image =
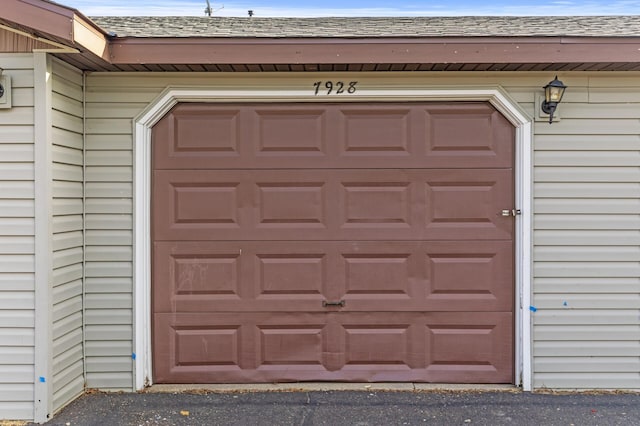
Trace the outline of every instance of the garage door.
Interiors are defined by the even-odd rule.
[[[152,238],[153,242],[153,366],[155,383],[230,383],[294,381],[381,381],[505,383],[513,382],[514,220],[500,212],[514,207],[513,149],[515,128],[487,103],[381,103],[377,104],[179,104],[153,128]]]

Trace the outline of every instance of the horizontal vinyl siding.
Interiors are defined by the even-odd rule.
[[[100,87],[97,92],[87,84],[86,127],[86,190],[85,211],[86,247],[85,318],[87,387],[108,390],[132,390],[133,386],[133,246],[133,151],[132,120],[146,105],[146,101],[156,95],[149,92],[145,99],[132,102],[114,102],[107,87]]]
[[[0,54],[0,69],[12,78],[12,109],[0,109],[0,419],[33,419],[34,377],[34,183],[34,89],[33,54]]]
[[[52,170],[53,186],[52,217],[53,313],[53,408],[55,412],[84,391],[83,334],[83,264],[84,260],[83,221],[83,162],[83,77],[81,72],[55,59],[52,64],[53,75],[52,112]]]
[[[538,122],[535,128],[534,183],[535,205],[534,236],[534,304],[538,310],[533,314],[534,328],[534,386],[552,388],[597,388],[640,389],[640,97],[640,75],[633,74],[635,78],[591,77],[584,86],[572,84],[567,92],[577,90],[588,93],[587,103],[568,99],[559,106],[562,121],[551,125]]]
[[[559,76],[569,87],[558,110],[562,120],[551,125],[539,118],[534,124],[534,269],[532,302],[538,309],[533,315],[533,350],[534,386],[556,388],[640,388],[638,361],[640,354],[640,150],[640,73],[566,73]],[[167,86],[226,87],[237,75],[222,78],[204,73],[182,74],[117,74],[95,73],[88,77],[87,98],[87,216],[86,239],[87,272],[86,288],[93,307],[87,307],[87,372],[90,386],[110,389],[130,386],[131,376],[124,360],[132,346],[132,196],[132,119]],[[538,117],[535,100],[542,95],[541,87],[552,77],[545,73],[430,73],[394,74],[395,81],[402,85],[457,87],[492,87],[500,84],[531,117]],[[279,75],[296,85],[300,74]],[[116,309],[105,308],[105,302],[118,304]]]

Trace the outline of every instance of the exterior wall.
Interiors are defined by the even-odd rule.
[[[133,386],[133,320],[132,203],[133,199],[132,170],[132,119],[154,95],[153,91],[142,99],[138,92],[131,97],[120,89],[112,92],[106,87],[100,87],[97,92],[89,90],[87,85],[86,101],[86,162],[85,181],[86,187],[85,224],[86,240],[85,291],[86,295],[85,316],[86,387],[113,390],[131,390]],[[132,103],[122,102],[121,99],[133,99]]]
[[[32,54],[0,54],[0,66],[12,79],[12,109],[0,109],[0,419],[32,419],[34,399],[34,366],[35,282],[34,173],[34,63]]]
[[[83,333],[83,265],[84,257],[83,212],[84,147],[83,138],[83,77],[81,72],[57,60],[52,60],[52,180],[52,269],[52,337],[53,411],[57,410],[84,391]]]
[[[534,366],[536,387],[561,388],[640,388],[640,291],[638,286],[640,274],[640,138],[640,76],[636,74],[602,74],[574,81],[568,78],[567,100],[559,108],[563,121],[551,126],[540,124],[536,127],[535,178],[535,306],[539,309],[534,315]]]
[[[640,143],[640,73],[564,73],[559,77],[570,86],[559,109],[562,120],[550,126],[544,119],[536,121],[534,131],[534,250],[533,305],[537,309],[533,315],[533,354],[534,388],[640,388],[640,294],[637,287],[640,274],[640,223],[637,212],[640,206]],[[131,358],[133,337],[132,320],[133,295],[132,264],[132,119],[167,86],[224,86],[225,80],[239,77],[216,74],[115,74],[97,73],[89,76],[87,81],[86,258],[86,320],[87,386],[107,389],[131,389],[133,383]],[[359,84],[375,84],[382,78],[405,85],[461,87],[466,85],[476,87],[502,85],[531,116],[537,116],[536,98],[542,94],[541,87],[554,76],[547,73],[504,73],[486,73],[358,74]],[[310,84],[327,76],[273,74],[272,78],[307,79]],[[257,81],[246,81],[255,88]]]

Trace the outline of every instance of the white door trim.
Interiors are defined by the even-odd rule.
[[[151,167],[151,129],[172,107],[181,102],[369,102],[400,101],[488,101],[516,127],[516,147],[515,172],[516,206],[522,213],[516,220],[515,262],[516,266],[515,335],[515,383],[520,383],[525,391],[530,391],[532,387],[530,294],[531,290],[532,237],[532,119],[500,86],[482,87],[426,87],[417,83],[425,80],[408,79],[404,80],[376,77],[358,77],[357,91],[351,94],[331,95],[324,94],[314,95],[313,85],[319,78],[315,76],[284,77],[280,74],[275,76],[220,79],[218,83],[205,87],[168,87],[140,114],[134,120],[134,156],[135,160],[134,185],[134,271],[135,322],[134,327],[135,351],[135,386],[138,390],[152,383],[151,332],[151,253],[150,231]],[[330,76],[331,80],[354,81],[353,74],[336,74]]]

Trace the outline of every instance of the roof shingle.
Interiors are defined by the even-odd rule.
[[[617,37],[640,37],[640,16],[560,16],[550,17],[478,16],[456,17],[371,17],[287,18],[167,16],[161,17],[119,17],[91,17],[93,21],[106,31],[116,33],[118,37],[162,38],[183,37],[286,38],[371,38],[406,37]]]

